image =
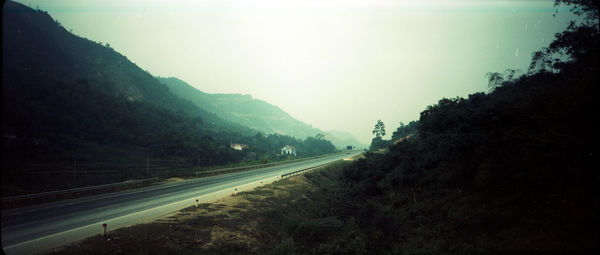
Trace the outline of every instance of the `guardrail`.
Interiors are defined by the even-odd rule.
[[[280,161],[269,163],[263,164],[253,165],[238,167],[218,169],[213,170],[201,171],[196,171],[195,174],[197,176],[206,174],[217,173],[221,173],[234,172],[253,169],[279,165],[284,164],[304,161],[319,158],[325,157],[329,156],[344,153],[342,152],[335,152],[337,153],[332,153],[328,154],[305,158],[296,159],[294,160]]]
[[[284,174],[281,175],[281,178],[285,178],[286,177],[300,174],[317,168],[330,164],[334,163],[336,161],[332,162],[331,162],[315,166],[303,169],[288,173]]]
[[[124,182],[118,183],[108,184],[93,186],[84,187],[71,189],[54,191],[39,193],[24,195],[19,196],[7,197],[1,199],[2,202],[14,202],[16,201],[30,199],[46,197],[58,195],[62,195],[75,193],[89,191],[97,190],[101,189],[118,187],[136,184],[151,182],[158,182],[158,177],[146,179],[128,182]]]

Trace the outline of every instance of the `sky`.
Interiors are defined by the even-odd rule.
[[[534,51],[539,50],[553,40],[554,34],[565,29],[573,15],[567,12],[568,8],[556,9],[551,0],[538,1],[516,0],[302,0],[263,0],[245,1],[223,0],[165,0],[17,0],[26,5],[44,10],[74,34],[98,42],[106,43],[155,76],[176,77],[205,92],[249,94],[279,107],[295,118],[322,130],[338,130],[350,132],[366,145],[373,137],[371,131],[379,118],[385,123],[388,139],[400,123],[419,119],[419,113],[442,98],[465,97],[472,93],[488,91],[485,73],[500,72],[508,68],[526,71]]]

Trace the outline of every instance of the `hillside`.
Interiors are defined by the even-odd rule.
[[[157,78],[164,84],[176,95],[189,100],[197,106],[214,113],[224,119],[234,122],[268,133],[276,133],[298,137],[302,137],[313,136],[321,131],[295,119],[278,107],[270,104],[262,100],[254,99],[251,95],[231,94],[209,94],[198,90],[183,81],[173,77],[168,78]]]
[[[180,97],[188,100],[197,106],[226,120],[252,128],[268,134],[274,133],[302,138],[318,134],[322,134],[339,148],[343,148],[347,145],[359,145],[359,142],[350,134],[346,132],[325,132],[304,123],[294,118],[280,108],[262,100],[256,99],[250,95],[232,94],[213,94],[205,93],[197,89],[183,81],[173,77],[167,78],[157,78],[164,84],[176,95]]]
[[[124,99],[130,102],[141,102],[154,106],[174,111],[181,111],[193,117],[200,117],[205,121],[215,122],[219,126],[230,125],[211,114],[169,93],[168,88],[162,84],[150,74],[133,63],[121,54],[113,50],[108,44],[104,45],[73,35],[55,21],[46,12],[33,10],[14,2],[7,2],[3,9],[3,84],[10,86],[15,83],[26,84],[52,83],[54,82],[67,83],[90,88],[96,93],[101,93],[110,97]],[[237,131],[243,131],[239,126]]]
[[[3,45],[2,84],[2,129],[3,139],[2,162],[2,180],[3,196],[13,193],[24,193],[120,181],[132,178],[173,175],[179,170],[212,165],[277,160],[280,148],[289,144],[298,148],[298,155],[302,157],[331,152],[335,149],[328,141],[311,139],[301,140],[285,136],[256,136],[256,130],[222,119],[171,93],[168,87],[111,48],[71,34],[44,11],[32,9],[15,2],[6,2],[3,7],[2,40]],[[245,143],[250,147],[243,151],[230,150],[230,143]]]
[[[305,195],[307,201],[290,202],[292,210],[270,211],[268,220],[262,223],[270,233],[277,233],[278,238],[269,249],[296,254],[337,253],[396,254],[595,254],[600,251],[598,230],[600,206],[597,194],[600,177],[597,142],[599,126],[598,115],[599,54],[598,5],[591,2],[580,1],[573,8],[589,20],[578,25],[574,23],[548,46],[535,54],[529,72],[517,77],[499,75],[500,81],[490,79],[490,93],[473,93],[466,98],[443,98],[422,111],[419,120],[403,126],[394,132],[394,141],[384,141],[388,146],[386,152],[377,151],[367,153],[364,158],[344,169],[336,178],[336,184],[321,185],[319,192]]]

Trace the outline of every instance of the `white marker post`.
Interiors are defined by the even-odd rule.
[[[235,188],[235,193],[233,194],[237,195],[237,188]]]
[[[103,229],[101,235],[102,236],[106,236],[106,234],[107,224],[105,223],[103,224],[102,225]]]
[[[197,209],[199,201],[197,198],[195,201],[195,206]]]

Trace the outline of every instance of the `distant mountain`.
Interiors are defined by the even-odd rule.
[[[355,136],[350,133],[345,131],[334,130],[330,130],[325,132],[325,138],[331,140],[333,144],[337,146],[338,144],[341,145],[337,147],[341,147],[344,148],[347,146],[353,146],[359,148],[368,148],[368,145],[361,144],[356,138]]]
[[[330,140],[338,147],[344,147],[347,145],[358,145],[359,143],[352,135],[346,132],[325,132],[304,123],[294,118],[287,113],[276,106],[259,99],[254,99],[251,95],[231,94],[213,94],[205,93],[177,78],[171,77],[169,78],[157,78],[164,84],[176,95],[188,100],[197,106],[215,114],[224,119],[245,126],[267,133],[277,133],[302,138],[319,134],[325,135],[326,139]]]

